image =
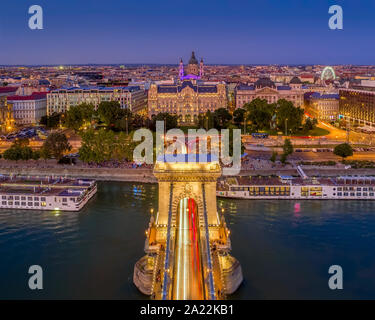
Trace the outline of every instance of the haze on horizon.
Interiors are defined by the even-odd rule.
[[[374,64],[375,42],[371,40],[375,31],[375,22],[372,15],[375,10],[375,2],[368,0],[364,0],[359,3],[347,1],[328,1],[318,0],[309,2],[297,0],[279,1],[275,0],[231,1],[195,0],[180,3],[170,0],[157,1],[127,2],[119,0],[108,0],[104,2],[99,0],[83,1],[72,0],[58,1],[39,0],[34,3],[26,0],[2,3],[0,14],[0,65],[50,65],[125,64],[177,64],[180,57],[187,61],[193,49],[199,59],[203,57],[206,64],[275,64],[293,65],[310,64],[336,65],[343,64],[366,65]],[[342,5],[344,13],[344,30],[329,30],[328,25],[328,7],[334,4]],[[29,30],[28,25],[28,7],[33,4],[41,5],[44,11],[44,30]]]

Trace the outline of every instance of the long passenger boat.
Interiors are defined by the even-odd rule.
[[[0,208],[15,209],[53,210],[60,211],[80,211],[94,195],[97,191],[97,184],[95,180],[89,179],[71,179],[59,177],[47,177],[4,176],[0,176]]]
[[[276,176],[272,177],[256,176],[239,176],[235,177],[225,177],[219,180],[217,186],[217,197],[245,199],[326,199],[326,200],[335,199],[343,199],[351,200],[356,199],[375,200],[375,177],[371,176],[350,176],[328,177],[310,177]]]

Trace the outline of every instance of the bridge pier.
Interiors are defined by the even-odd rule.
[[[151,295],[152,293],[153,278],[154,268],[154,263],[150,263],[150,259],[154,260],[154,258],[148,255],[146,255],[136,262],[134,269],[133,277],[133,281],[136,286],[143,294],[147,295]]]

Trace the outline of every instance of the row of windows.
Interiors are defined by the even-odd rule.
[[[374,187],[355,187],[357,188],[351,187],[339,187],[338,186],[337,191],[355,191],[353,190],[360,191],[373,191],[374,189]],[[333,190],[336,190],[336,188],[333,188]]]
[[[367,197],[368,196],[373,197],[374,195],[374,193],[372,192],[368,193],[366,192],[360,193],[362,192],[353,193],[355,192],[349,192],[351,193],[346,192],[342,193],[343,192],[339,192],[338,191],[337,196],[352,196],[350,197],[357,196],[363,196]],[[334,193],[333,195],[335,195]]]
[[[275,192],[284,191],[290,191],[290,187],[231,187],[231,191],[241,191],[260,192],[266,192],[270,191],[272,192],[277,191]]]
[[[11,196],[4,196],[3,194],[2,199],[3,200],[26,200],[26,197],[28,201],[33,201],[31,200],[38,201],[39,201],[39,197],[34,197],[34,200],[33,197],[19,196],[15,196],[9,195]],[[44,197],[40,197],[40,201],[46,201],[46,198]]]
[[[10,201],[2,201],[2,205],[4,206],[8,205],[9,206],[14,206],[12,205],[26,207],[26,206],[30,207],[34,206],[37,207],[42,206],[46,206],[46,202],[40,202],[42,203],[36,202],[24,202],[14,201],[16,202]]]
[[[250,190],[249,195],[262,196],[290,196],[290,191],[258,191],[251,191]]]
[[[248,196],[290,196],[290,191],[250,191]],[[368,192],[362,192],[364,193],[359,192],[355,193],[356,192],[343,192],[345,193],[339,192],[338,191],[337,196],[341,197],[342,196],[348,196],[353,197],[355,196],[359,197],[363,196],[364,197],[368,197],[368,196],[372,197],[374,196],[374,192],[366,193]],[[322,192],[311,192],[309,193],[305,191],[300,193],[302,197],[308,197],[310,196],[315,197],[320,197],[323,195]],[[336,196],[336,193],[333,193],[333,196]]]

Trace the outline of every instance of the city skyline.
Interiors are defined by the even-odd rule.
[[[16,4],[7,3],[2,5],[0,28],[0,40],[6,44],[0,54],[0,65],[66,65],[109,64],[177,64],[181,53],[195,51],[199,57],[203,57],[207,64],[259,65],[270,64],[297,65],[308,64],[337,65],[341,64],[368,65],[374,64],[372,54],[375,48],[375,44],[368,40],[375,31],[375,26],[372,22],[371,12],[375,5],[368,0],[361,7],[347,1],[334,2],[318,1],[311,3],[301,3],[301,1],[290,1],[286,3],[254,1],[250,3],[241,1],[236,3],[207,1],[200,3],[193,1],[189,6],[167,1],[156,3],[149,1],[139,3],[126,3],[116,0],[101,3],[95,0],[87,3],[69,1],[52,3],[42,0],[37,2],[43,9],[44,30],[29,30],[28,25],[30,2],[23,0]],[[328,7],[334,4],[342,5],[344,15],[344,30],[330,30],[328,26]]]

